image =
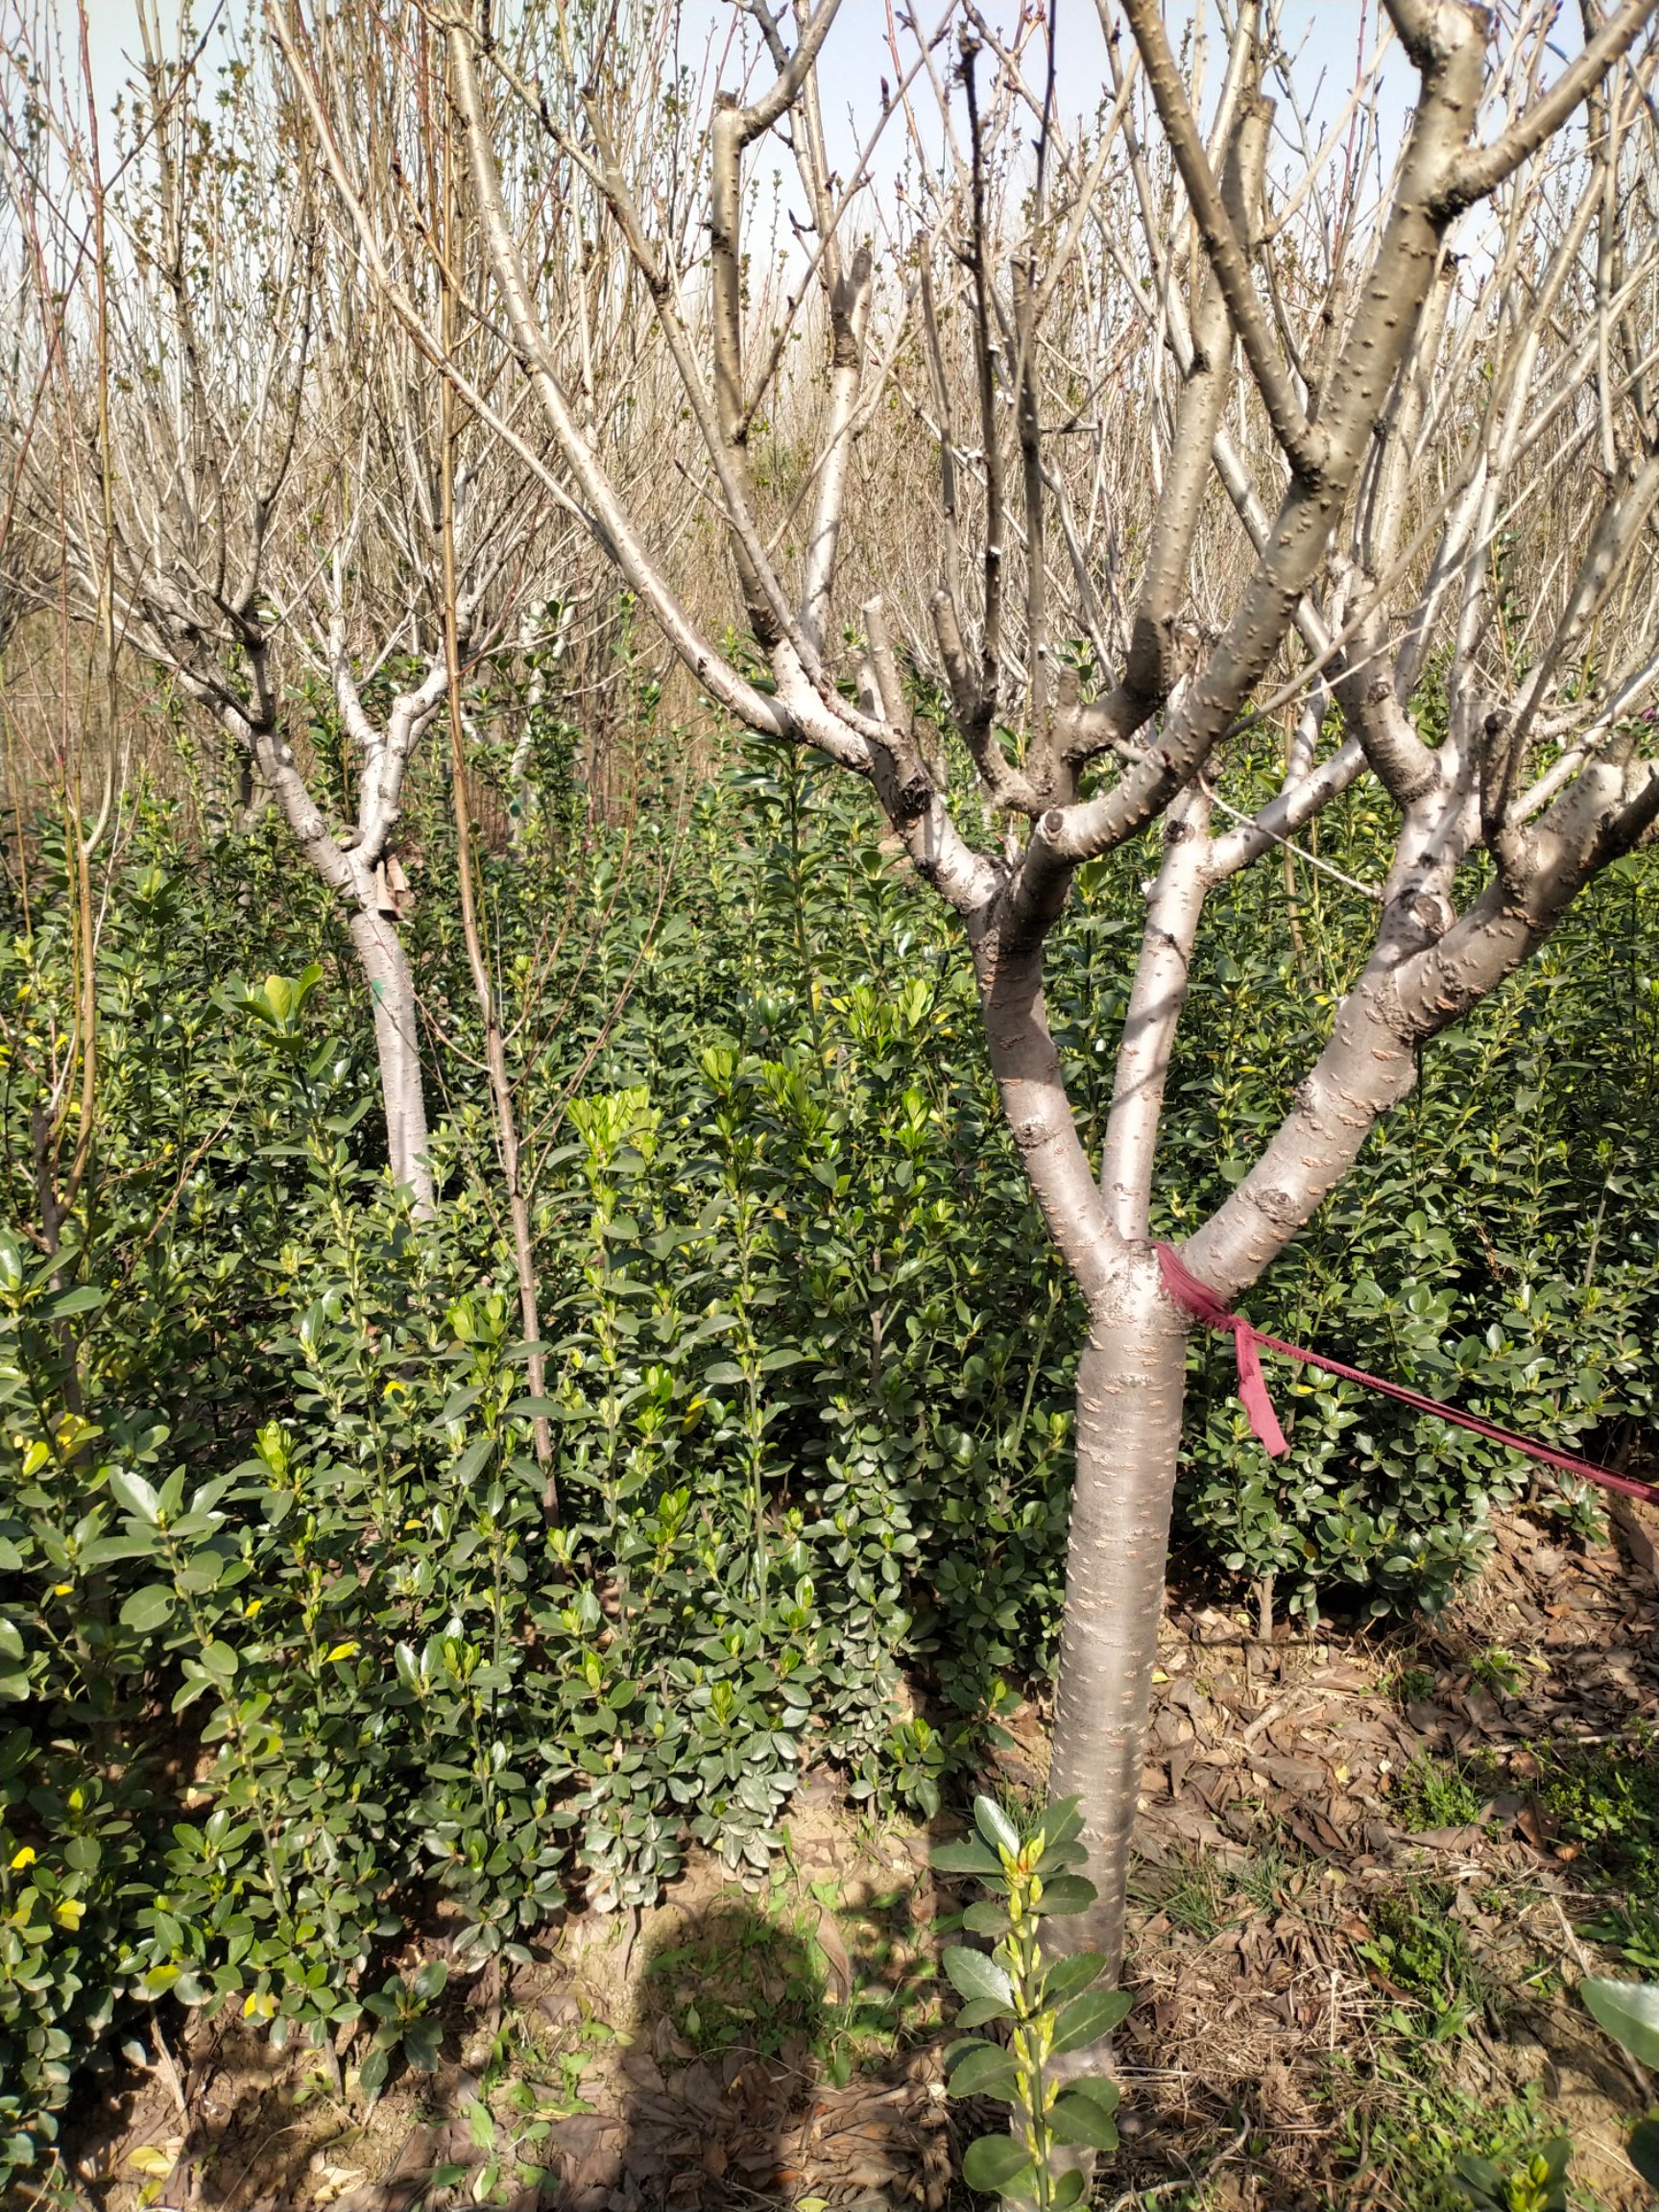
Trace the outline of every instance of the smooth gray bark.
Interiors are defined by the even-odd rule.
[[[360,912],[349,917],[349,933],[370,993],[385,1112],[389,1163],[395,1184],[411,1189],[417,1217],[427,1218],[435,1212],[435,1192],[428,1158],[428,1132],[419,1046],[418,1013],[413,975],[394,920],[383,914]]]
[[[1070,1527],[1065,1612],[1054,1725],[1050,1796],[1081,1798],[1090,1874],[1098,1895],[1090,1911],[1055,1925],[1067,1950],[1096,1949],[1107,1957],[1114,1982],[1120,1965],[1130,1842],[1143,1759],[1150,1689],[1163,1604],[1171,1502],[1181,1434],[1187,1327],[1164,1294],[1155,1259],[1143,1250],[1110,1305],[1094,1316],[1079,1366],[1076,1398],[1076,1470]]]

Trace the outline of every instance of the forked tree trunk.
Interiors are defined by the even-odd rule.
[[[447,688],[447,659],[438,655],[419,688],[396,696],[384,727],[376,727],[365,713],[340,629],[329,636],[336,697],[346,733],[362,755],[357,821],[351,835],[326,818],[294,761],[263,637],[244,647],[254,687],[252,707],[224,698],[204,678],[182,671],[185,688],[219,719],[249,767],[249,787],[276,796],[301,855],[346,912],[351,940],[371,999],[384,1107],[389,1163],[395,1183],[411,1190],[416,1218],[430,1219],[436,1211],[420,1053],[419,1015],[413,979],[395,914],[380,907],[382,875],[410,757]]]
[[[1070,1527],[1066,1598],[1053,1730],[1050,1797],[1079,1797],[1096,1902],[1085,1914],[1051,1923],[1053,1937],[1068,1950],[1095,1949],[1108,1959],[1114,1983],[1120,1963],[1131,1834],[1143,1760],[1152,1673],[1156,1663],[1172,1497],[1181,1436],[1187,1335],[1185,1325],[1163,1292],[1156,1262],[1147,1250],[1135,1258],[1123,1294],[1094,1317],[1077,1376],[1075,1478]]]
[[[370,992],[384,1104],[389,1160],[395,1183],[411,1189],[416,1217],[430,1218],[435,1211],[435,1192],[427,1156],[428,1133],[419,1046],[418,1012],[412,972],[393,918],[379,913],[359,913],[350,918],[349,932]]]

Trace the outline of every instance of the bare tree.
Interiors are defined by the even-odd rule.
[[[1271,10],[1241,8],[1205,101],[1151,0],[1098,0],[1104,71],[1099,121],[1068,135],[1031,12],[1010,46],[968,5],[893,34],[889,79],[851,164],[830,161],[817,73],[839,0],[781,16],[750,0],[758,83],[714,95],[703,151],[708,249],[594,89],[644,115],[652,85],[619,89],[591,52],[502,38],[486,16],[448,24],[450,85],[500,309],[558,461],[549,470],[710,702],[755,733],[816,750],[870,785],[914,870],[962,919],[1007,1122],[1049,1232],[1088,1305],[1051,1789],[1081,1797],[1097,1906],[1067,1932],[1116,1963],[1181,1430],[1190,1311],[1171,1294],[1151,1235],[1162,1098],[1206,895],[1244,866],[1326,867],[1297,835],[1359,777],[1372,779],[1398,822],[1386,879],[1344,884],[1376,917],[1371,950],[1249,1173],[1184,1242],[1185,1267],[1227,1305],[1260,1279],[1352,1166],[1377,1119],[1411,1091],[1421,1051],[1541,946],[1579,890],[1659,816],[1659,767],[1641,751],[1640,697],[1654,675],[1654,240],[1632,217],[1653,176],[1651,0],[1588,18],[1581,52],[1563,64],[1545,50],[1553,9],[1526,4],[1503,32],[1460,0],[1389,0],[1387,23],[1335,112],[1304,113]],[[674,373],[683,438],[673,457],[722,520],[753,659],[720,649],[706,579],[683,577],[610,472],[592,428],[577,335],[543,304],[547,270],[602,217],[623,237]],[[1085,1155],[1044,1005],[1045,946],[1085,864],[1135,865],[1149,834],[1159,842],[1101,1160]],[[795,259],[763,296],[745,242],[759,144],[785,144],[802,204]],[[903,655],[941,671],[976,787],[952,793],[917,734]],[[761,482],[752,456],[760,421],[817,408],[809,493]],[[902,219],[859,187],[881,132],[913,134]],[[904,573],[926,466],[936,484],[920,616]],[[1248,765],[1262,727],[1288,724],[1282,783],[1264,797]],[[1379,77],[1406,70],[1412,103],[1396,147],[1380,125]],[[537,145],[568,181],[555,209],[538,188]],[[815,373],[797,373],[799,332],[820,349]],[[1430,690],[1447,708],[1441,736],[1419,710]]]
[[[66,595],[70,613],[167,675],[230,743],[245,821],[259,796],[275,796],[300,858],[337,900],[372,1005],[392,1175],[422,1215],[434,1208],[418,997],[400,927],[410,896],[397,835],[412,759],[449,697],[452,662],[472,663],[516,633],[520,599],[547,596],[563,544],[509,446],[471,424],[442,435],[443,381],[324,222],[313,149],[278,79],[245,57],[167,51],[154,10],[138,11],[143,57],[117,164],[101,174],[90,84],[54,80],[49,44],[18,39],[15,117],[44,108],[47,128],[10,132],[11,195],[26,244],[32,320],[12,362],[11,418],[36,428],[23,440],[21,522],[13,534],[20,589]],[[331,709],[346,745],[344,787],[329,790],[295,724],[301,687]],[[451,353],[488,381],[493,342],[488,332]],[[409,96],[391,54],[380,85],[395,111]],[[423,260],[431,301],[443,275]]]

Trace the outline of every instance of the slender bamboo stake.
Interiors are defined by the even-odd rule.
[[[467,958],[484,1029],[485,1058],[499,1162],[506,1190],[522,1329],[528,1347],[526,1372],[532,1396],[540,1402],[545,1395],[545,1368],[540,1334],[539,1296],[530,1209],[521,1167],[521,1148],[497,998],[493,985],[477,905],[460,678],[463,644],[455,544],[455,462],[458,432],[453,386],[447,377],[441,382],[440,526],[443,578],[443,617],[460,910]],[[460,228],[454,180],[451,108],[443,96],[442,186],[445,248],[440,270],[443,338],[445,353],[453,351],[458,331],[453,280]],[[559,1503],[549,1420],[540,1411],[533,1419],[534,1449],[543,1475],[543,1507],[550,1519],[557,1516]]]

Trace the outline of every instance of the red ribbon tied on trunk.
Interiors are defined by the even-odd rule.
[[[1471,1413],[1259,1330],[1242,1315],[1230,1310],[1212,1290],[1193,1274],[1171,1244],[1160,1240],[1154,1245],[1166,1292],[1181,1310],[1209,1329],[1234,1336],[1239,1393],[1253,1433],[1272,1456],[1282,1456],[1288,1448],[1267,1390],[1257,1347],[1267,1349],[1469,1431],[1509,1450],[1602,1487],[1653,1503],[1659,1503],[1659,1487],[1516,1433]]]

